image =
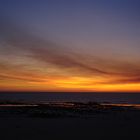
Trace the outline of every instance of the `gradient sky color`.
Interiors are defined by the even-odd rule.
[[[140,92],[140,0],[58,0],[23,0],[25,1],[18,0],[1,0],[0,3],[0,90],[3,91],[97,91],[117,91]]]

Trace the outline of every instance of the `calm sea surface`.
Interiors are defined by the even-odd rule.
[[[103,102],[120,103],[127,103],[136,104],[140,104],[140,93],[87,93],[73,93],[61,92],[57,93],[47,92],[0,92],[0,101],[20,101],[31,102],[35,102],[60,101],[70,101],[83,102],[87,102],[91,101],[96,102]]]

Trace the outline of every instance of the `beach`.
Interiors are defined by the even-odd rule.
[[[47,115],[43,116],[45,111],[43,105],[43,111],[38,116],[38,111],[36,111],[36,107],[29,107],[25,106],[21,107],[0,107],[0,133],[1,131],[0,138],[3,140],[45,140],[43,139],[56,140],[60,139],[63,140],[76,140],[80,139],[84,140],[97,139],[103,139],[107,138],[116,139],[138,139],[140,136],[139,130],[140,128],[140,110],[129,107],[112,107],[106,110],[106,108],[97,110],[92,109],[92,113],[86,113],[82,111],[80,107],[80,115],[73,116],[69,115],[69,109],[63,108],[57,105],[57,114],[54,115],[56,108],[52,108],[51,104],[50,109],[55,111],[48,116]],[[59,113],[64,111],[67,111],[67,113],[60,116]],[[73,114],[77,113],[74,107]],[[42,111],[42,105],[40,109]],[[49,109],[47,105],[47,110]],[[88,107],[87,108],[89,111]],[[79,115],[79,110],[78,113]]]

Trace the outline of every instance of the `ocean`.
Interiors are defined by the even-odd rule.
[[[58,102],[64,101],[73,102],[97,102],[101,103],[105,102],[114,103],[121,103],[136,104],[140,104],[140,93],[113,93],[115,92],[109,93],[98,93],[92,92],[94,93],[84,92],[64,92],[0,92],[0,101],[15,101],[32,102]]]

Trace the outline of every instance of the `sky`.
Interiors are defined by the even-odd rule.
[[[81,91],[110,92],[140,92],[140,0],[58,0],[23,0],[25,1],[17,0],[1,0],[0,3],[0,91]]]

